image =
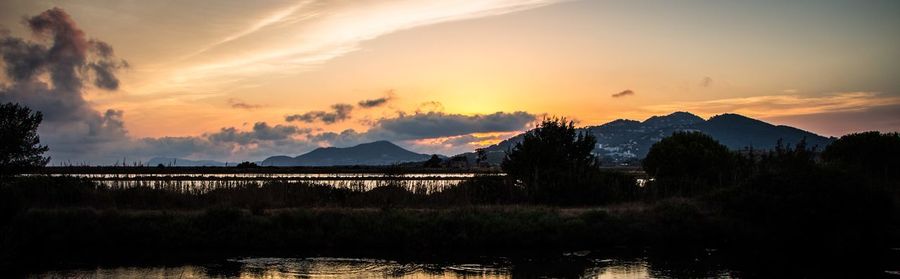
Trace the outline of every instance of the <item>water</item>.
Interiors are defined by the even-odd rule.
[[[72,174],[45,174],[49,176],[66,176],[93,179],[149,179],[172,178],[172,179],[183,178],[228,179],[226,180],[243,179],[305,179],[309,180],[322,179],[349,179],[372,178],[415,179],[462,179],[474,177],[477,175],[486,176],[499,176],[503,173],[408,173],[396,174],[374,173],[180,173],[176,174],[158,173],[74,173]]]
[[[738,273],[717,267],[706,267],[685,272],[677,268],[656,266],[644,258],[633,258],[629,259],[613,258],[568,257],[540,260],[512,260],[504,258],[479,258],[469,261],[432,263],[424,262],[406,262],[382,259],[360,258],[239,258],[213,263],[192,265],[145,267],[118,267],[59,270],[34,273],[27,276],[33,278],[509,278],[513,277],[550,278],[680,278],[684,277],[705,278],[732,278]]]
[[[339,188],[344,188],[365,191],[384,186],[400,186],[412,191],[430,193],[440,191],[457,185],[464,180],[478,176],[502,176],[502,173],[409,173],[395,174],[373,173],[200,173],[161,174],[157,173],[124,173],[120,174],[96,173],[77,173],[75,174],[44,174],[53,177],[68,176],[89,179],[103,186],[114,189],[122,189],[139,187],[199,193],[221,188],[229,188],[242,187],[248,185],[262,185],[267,182],[275,181],[289,183],[311,183]]]

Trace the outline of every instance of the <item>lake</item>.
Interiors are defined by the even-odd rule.
[[[140,187],[188,192],[196,192],[200,193],[216,189],[242,187],[249,185],[261,185],[267,182],[299,183],[303,182],[357,190],[366,191],[383,186],[400,186],[415,192],[431,193],[455,186],[464,180],[478,176],[487,176],[492,177],[503,176],[503,173],[402,173],[350,172],[348,173],[64,173],[38,174],[55,177],[64,176],[88,179],[110,188],[116,189]]]
[[[143,267],[107,267],[57,270],[28,274],[33,278],[500,278],[523,277],[604,278],[681,278],[685,277],[714,278],[728,278],[737,276],[736,272],[705,262],[701,263],[693,261],[683,266],[659,265],[652,263],[645,258],[621,258],[587,257],[577,252],[557,258],[543,259],[476,258],[468,261],[444,262],[412,262],[367,258],[330,258],[324,257],[302,258],[239,258],[203,264]]]
[[[736,270],[723,263],[722,256],[713,250],[699,255],[672,257],[657,257],[639,256],[629,253],[604,256],[587,251],[580,251],[542,258],[473,257],[467,259],[443,260],[398,260],[370,258],[311,257],[301,258],[279,257],[259,257],[237,258],[202,263],[147,266],[103,266],[47,270],[21,274],[3,274],[15,277],[42,278],[271,278],[532,278],[729,278],[758,277],[762,278],[783,277],[900,278],[900,265],[892,260],[900,260],[900,251],[892,248],[891,263],[886,266],[827,265],[800,266],[799,262],[786,266],[773,267],[760,258],[741,260],[744,270]],[[750,266],[744,265],[749,262],[757,262]]]

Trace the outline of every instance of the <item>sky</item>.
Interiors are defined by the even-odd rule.
[[[489,145],[527,129],[543,116],[561,116],[577,121],[579,125],[597,125],[620,118],[639,120],[683,110],[705,117],[735,112],[780,125],[790,125],[830,137],[867,130],[900,131],[900,16],[900,1],[852,1],[818,0],[779,1],[661,0],[614,1],[502,0],[464,1],[274,1],[31,1],[9,0],[0,2],[0,44],[4,74],[0,76],[0,101],[21,102],[45,114],[40,131],[42,143],[49,144],[53,163],[105,164],[161,157],[231,161],[260,160],[272,155],[297,155],[322,146],[348,146],[375,140],[389,140],[416,152],[452,155]]]

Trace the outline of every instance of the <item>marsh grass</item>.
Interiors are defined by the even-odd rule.
[[[33,208],[85,207],[99,209],[202,209],[212,207],[230,207],[260,209],[331,206],[336,207],[411,207],[447,206],[478,204],[505,204],[523,201],[521,190],[503,183],[502,178],[494,176],[476,177],[452,184],[439,180],[411,180],[404,178],[384,178],[374,181],[337,180],[333,181],[243,180],[214,179],[189,181],[172,179],[165,179],[145,181],[123,180],[106,180],[98,182],[87,178],[67,177],[30,176],[13,178],[0,184],[0,199],[5,212]]]

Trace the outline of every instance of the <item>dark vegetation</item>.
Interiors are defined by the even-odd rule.
[[[256,163],[247,161],[245,161],[236,165],[237,168],[255,168],[259,166]]]
[[[107,188],[88,180],[66,177],[29,176],[7,177],[0,184],[0,261],[5,265],[68,262],[203,256],[296,254],[401,253],[489,253],[580,250],[622,246],[663,252],[720,249],[751,268],[825,265],[833,263],[883,265],[888,248],[900,246],[900,222],[896,203],[900,197],[899,134],[874,132],[846,135],[823,149],[800,142],[792,147],[778,144],[774,150],[732,152],[707,135],[680,131],[654,145],[642,164],[650,181],[642,187],[635,186],[635,174],[603,170],[591,151],[596,140],[589,134],[578,133],[571,122],[551,118],[525,135],[523,141],[510,150],[502,166],[506,176],[477,176],[454,187],[433,191],[388,184],[368,191],[307,183],[268,182],[248,183],[200,192],[178,191],[161,188]]]
[[[37,129],[43,118],[42,112],[32,112],[29,108],[12,103],[5,104],[0,104],[0,178],[13,174],[20,173],[36,167],[43,167],[48,163],[50,158],[41,155],[48,150],[48,146],[41,146]]]

